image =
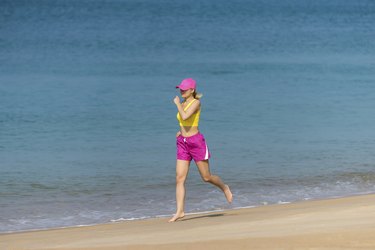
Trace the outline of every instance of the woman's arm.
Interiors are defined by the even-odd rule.
[[[176,96],[174,100],[175,103],[182,119],[182,120],[186,120],[187,119],[199,109],[200,105],[200,101],[198,100],[194,101],[186,111],[185,112],[180,102],[180,100],[178,96]]]

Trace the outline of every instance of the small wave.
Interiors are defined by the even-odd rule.
[[[341,179],[341,178],[345,180],[354,180],[365,183],[375,183],[375,172],[346,172],[338,175],[339,178]]]
[[[279,201],[278,200],[277,204],[290,204],[292,202]]]
[[[35,189],[50,190],[57,189],[57,187],[49,186],[43,184],[37,183],[31,183],[30,186]]]
[[[110,222],[114,222],[129,221],[140,220],[152,218],[151,216],[141,216],[143,217],[138,217],[124,218],[114,219],[110,220]]]

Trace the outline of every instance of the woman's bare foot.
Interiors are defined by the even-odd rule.
[[[233,196],[230,189],[228,185],[225,185],[226,187],[224,191],[224,193],[228,202],[228,203],[232,203],[233,199]]]
[[[184,217],[185,216],[184,212],[180,213],[176,213],[168,222],[174,222]]]

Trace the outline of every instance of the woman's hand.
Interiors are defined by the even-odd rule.
[[[176,135],[176,138],[181,135],[181,131],[178,131]]]
[[[174,99],[174,102],[176,105],[180,103],[180,99],[177,95]]]

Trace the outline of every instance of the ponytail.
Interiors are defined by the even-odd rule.
[[[203,94],[198,92],[196,92],[196,89],[193,93],[193,96],[194,98],[199,100],[200,99],[203,97]]]

